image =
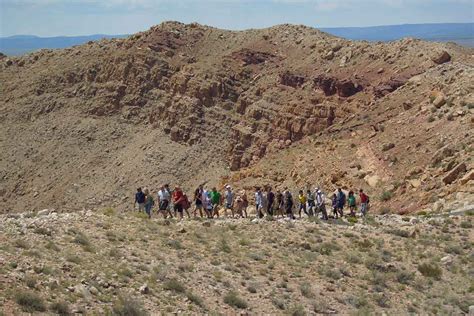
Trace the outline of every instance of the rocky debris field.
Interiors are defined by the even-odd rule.
[[[124,210],[131,205],[131,193],[139,186],[149,186],[154,192],[163,181],[181,185],[188,192],[201,182],[216,187],[230,182],[237,188],[250,188],[255,184],[272,184],[277,189],[288,183],[293,188],[319,184],[329,191],[338,186],[348,189],[363,185],[375,203],[383,202],[394,212],[415,212],[454,199],[457,193],[472,196],[473,64],[473,50],[448,43],[431,43],[409,38],[388,43],[374,43],[344,40],[301,25],[280,25],[264,29],[233,32],[192,23],[166,22],[124,39],[105,40],[60,50],[43,50],[19,57],[0,57],[0,213],[40,210],[49,207],[72,210],[112,207]]]
[[[373,313],[388,315],[416,314],[463,315],[474,309],[473,257],[473,211],[466,210],[456,215],[422,216],[378,215],[365,218],[332,220],[325,222],[315,219],[295,220],[253,219],[186,220],[180,222],[155,218],[149,220],[137,212],[120,212],[110,208],[97,211],[83,211],[64,213],[48,210],[32,213],[0,215],[0,303],[2,315],[41,314],[85,314],[144,315],[162,313],[228,315],[289,314],[293,315],[346,314],[364,315]]]

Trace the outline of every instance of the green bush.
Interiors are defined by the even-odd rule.
[[[438,280],[440,279],[442,274],[442,270],[437,264],[433,263],[423,263],[418,266],[418,270],[423,276],[433,278]]]
[[[219,247],[220,251],[227,253],[230,253],[232,250],[230,246],[227,241],[223,238],[222,238],[219,243]]]
[[[163,288],[166,290],[173,291],[177,293],[183,293],[185,292],[185,288],[183,284],[181,284],[178,280],[173,278],[168,280],[163,284]]]
[[[302,305],[299,304],[291,306],[288,310],[288,314],[292,316],[305,316],[306,314],[306,312],[303,305]]]
[[[400,237],[406,238],[410,237],[410,232],[402,229],[398,229],[399,228],[395,229],[391,229],[387,231],[387,232]]]
[[[393,197],[393,193],[390,191],[386,191],[382,192],[382,193],[379,198],[382,201],[388,201]]]
[[[233,307],[235,307],[241,309],[246,309],[248,306],[247,302],[242,298],[238,295],[238,293],[234,291],[229,291],[224,297],[224,303],[225,303]]]
[[[463,228],[468,229],[473,227],[472,223],[469,221],[464,221],[460,223],[460,227]]]
[[[305,282],[300,285],[300,290],[302,295],[307,298],[313,298],[314,296],[314,294],[310,283],[309,282]]]
[[[34,289],[36,286],[37,282],[37,278],[33,276],[29,275],[26,275],[24,279],[25,284],[30,288]]]
[[[399,283],[404,284],[409,284],[414,278],[414,274],[406,271],[400,271],[396,274],[396,278]]]
[[[204,302],[203,302],[202,298],[190,291],[189,290],[186,294],[186,295],[188,299],[189,300],[198,306],[202,307],[204,306]]]
[[[120,297],[118,301],[113,305],[112,310],[113,315],[120,316],[144,316],[149,314],[143,309],[143,308],[141,303],[131,298],[127,297]]]
[[[19,239],[15,240],[15,246],[18,248],[25,249],[29,249],[30,246],[29,246],[28,242],[22,239]]]
[[[17,304],[21,306],[22,310],[26,312],[36,312],[34,311],[42,312],[46,311],[46,307],[44,302],[42,298],[37,294],[33,292],[25,291],[21,291],[23,292],[17,292],[15,295],[15,300]]]
[[[64,316],[69,315],[71,314],[69,306],[67,302],[65,301],[59,301],[52,304],[51,303],[50,310],[59,315]]]

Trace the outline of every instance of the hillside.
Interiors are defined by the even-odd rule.
[[[472,216],[442,216],[438,217],[390,215],[371,217],[354,224],[338,220],[325,223],[303,220],[293,222],[269,220],[172,221],[142,218],[135,213],[116,213],[109,209],[102,212],[82,211],[71,213],[42,212],[37,214],[0,215],[0,314],[11,315],[29,312],[37,314],[134,315],[182,314],[239,315],[325,315],[329,314],[352,315],[392,314],[465,315],[474,308],[472,273]]]
[[[266,29],[234,32],[198,25],[167,22],[125,39],[104,40],[62,50],[44,50],[17,58],[3,57],[0,62],[0,96],[1,196],[0,211],[11,212],[51,208],[67,211],[112,207],[124,210],[131,208],[134,189],[138,186],[148,186],[154,191],[164,182],[182,185],[188,192],[204,181],[208,186],[228,183],[251,191],[254,185],[271,184],[277,189],[287,185],[293,189],[319,184],[329,193],[337,187],[350,188],[364,187],[373,198],[375,210],[406,213],[429,208],[438,212],[446,201],[457,200],[460,206],[472,203],[472,171],[473,51],[456,45],[431,43],[412,39],[374,44],[344,40],[305,26],[281,25]]]

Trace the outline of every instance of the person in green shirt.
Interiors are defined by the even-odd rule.
[[[221,193],[219,193],[215,187],[214,187],[210,193],[210,198],[213,212],[212,216],[213,218],[216,214],[218,219],[219,217],[219,213],[218,208],[221,202]]]
[[[348,195],[348,200],[347,198],[349,208],[350,210],[350,216],[351,216],[355,217],[356,203],[356,199],[353,191],[350,191]]]

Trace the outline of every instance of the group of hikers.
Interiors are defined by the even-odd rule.
[[[318,186],[313,190],[299,190],[296,203],[291,192],[286,188],[282,191],[273,192],[271,187],[267,186],[263,188],[255,187],[255,203],[256,217],[261,219],[265,216],[286,217],[295,219],[295,208],[300,219],[303,213],[309,217],[319,216],[326,221],[330,216],[336,218],[343,217],[345,206],[350,210],[348,216],[356,216],[357,203],[354,191],[349,191],[347,197],[340,187],[331,197],[332,207],[332,215],[327,213],[326,204],[326,196]],[[172,191],[168,184],[161,186],[157,194],[158,215],[162,214],[164,218],[178,217],[183,219],[185,213],[191,219],[190,210],[194,201],[193,217],[198,217],[219,218],[219,211],[223,210],[225,217],[230,210],[233,219],[236,215],[242,218],[247,218],[249,203],[245,190],[234,193],[232,186],[226,185],[222,193],[215,188],[207,189],[201,184],[195,189],[192,202],[178,185]],[[138,204],[138,210],[146,213],[150,219],[151,218],[155,200],[149,190],[138,188],[135,196],[134,207]],[[368,210],[370,201],[368,195],[364,193],[363,189],[359,189],[360,216],[365,216]]]

